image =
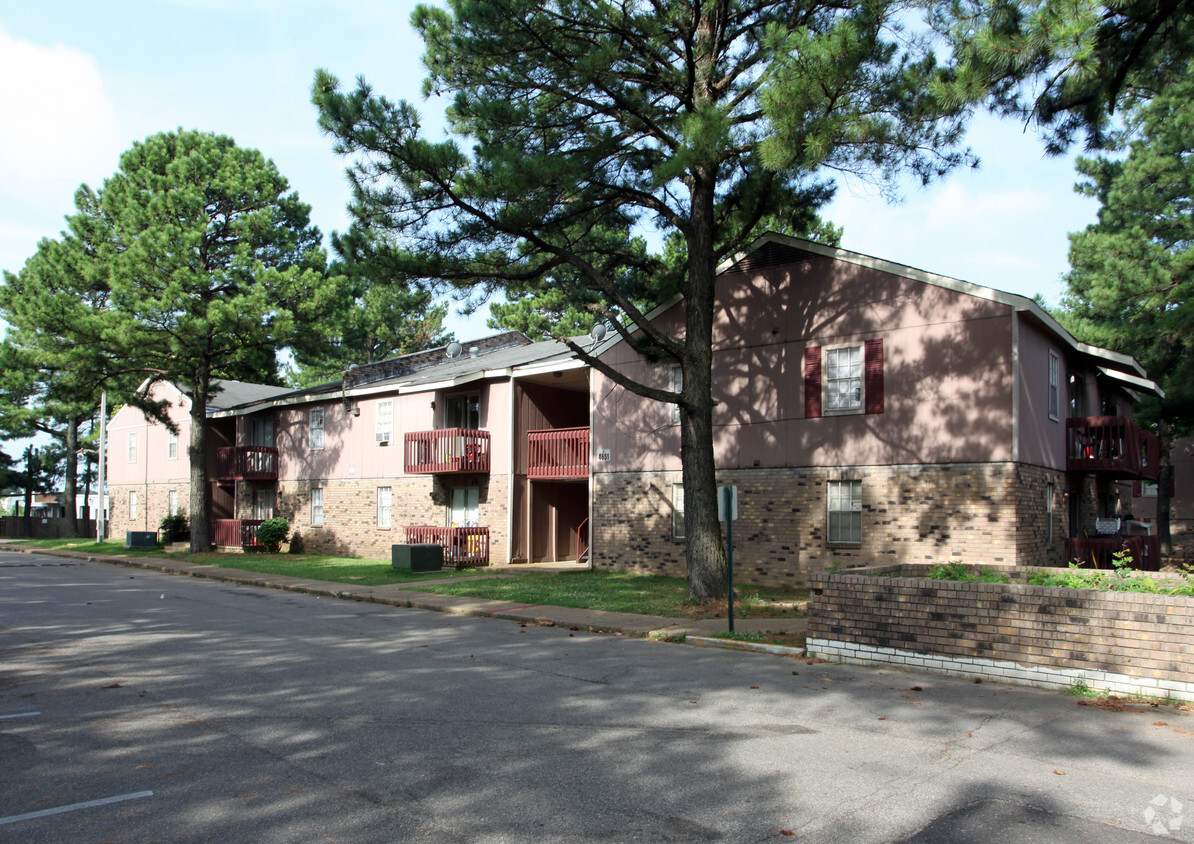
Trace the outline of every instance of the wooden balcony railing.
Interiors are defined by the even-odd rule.
[[[409,474],[471,473],[490,473],[490,433],[486,431],[458,428],[407,433],[404,437],[404,471]]]
[[[456,568],[469,568],[489,565],[489,529],[485,527],[456,527],[406,526],[405,531],[407,544],[440,544],[444,550],[444,565]]]
[[[1160,567],[1160,536],[1115,536],[1065,539],[1065,546],[1067,558],[1085,566],[1092,566],[1099,569],[1110,570],[1116,566],[1112,554],[1124,550],[1132,557],[1131,568],[1147,571],[1158,571]]]
[[[258,519],[217,519],[212,522],[212,530],[213,544],[218,547],[251,547],[257,545],[256,534],[257,528],[263,521]]]
[[[278,480],[278,455],[276,447],[256,446],[237,446],[217,449],[216,455],[216,481],[255,480]]]
[[[528,477],[532,479],[577,478],[587,478],[589,471],[589,427],[528,431]]]
[[[1141,430],[1132,420],[1121,416],[1067,418],[1067,470],[1071,471],[1104,474],[1116,478],[1157,480],[1159,473],[1159,440],[1155,435]]]

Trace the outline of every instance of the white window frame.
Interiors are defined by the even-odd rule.
[[[856,479],[828,480],[826,491],[827,519],[826,536],[828,544],[858,546],[862,541],[862,481]],[[843,535],[843,522],[846,515],[850,515],[849,524],[844,527],[849,535]]]
[[[132,463],[136,463],[138,458],[138,445],[136,432],[130,432],[127,436],[127,462]]]
[[[168,515],[173,516],[178,513],[179,509],[178,490],[169,490],[168,495]]]
[[[324,490],[322,487],[311,487],[311,499],[310,522],[311,526],[322,526],[324,523],[324,498],[323,494]]]
[[[309,441],[311,450],[322,450],[324,447],[324,430],[325,410],[322,408],[311,409],[309,416]]]
[[[1158,482],[1146,482],[1141,482],[1141,491],[1140,498],[1158,498]]]
[[[383,442],[392,442],[394,429],[394,406],[393,399],[378,400],[375,413],[375,442],[379,444]]]
[[[674,539],[686,539],[685,523],[684,516],[685,512],[684,501],[684,491],[683,484],[675,482],[672,486],[672,534]]]
[[[826,416],[863,414],[865,407],[865,383],[866,363],[865,344],[861,342],[856,343],[836,344],[822,347],[822,414]],[[833,377],[830,362],[839,352],[858,351],[858,376]],[[830,399],[833,394],[832,384],[856,381],[858,386],[857,394],[858,398],[857,404],[844,407],[832,408]]]
[[[1053,421],[1059,421],[1060,417],[1060,356],[1054,351],[1050,349],[1048,368],[1048,416]]]
[[[130,491],[129,498],[129,516],[130,520],[136,520],[138,517],[139,504],[137,491]]]
[[[178,457],[178,444],[179,440],[177,432],[167,429],[167,459],[175,461]]]
[[[386,486],[377,488],[377,516],[378,528],[387,530],[392,528],[392,487]]]

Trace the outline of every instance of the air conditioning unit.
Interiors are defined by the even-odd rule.
[[[388,445],[391,438],[391,432],[387,431],[383,431],[375,433],[376,443],[380,445]]]

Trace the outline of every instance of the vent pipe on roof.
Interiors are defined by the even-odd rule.
[[[469,348],[469,352],[470,358],[477,358],[479,354],[479,347],[475,346]]]

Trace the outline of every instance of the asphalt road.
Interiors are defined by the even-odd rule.
[[[0,553],[0,842],[706,841],[931,842],[1028,841],[1123,842],[1194,839],[1194,716],[1171,709],[1114,712],[1086,706],[1056,692],[591,634],[294,594],[48,557]]]

